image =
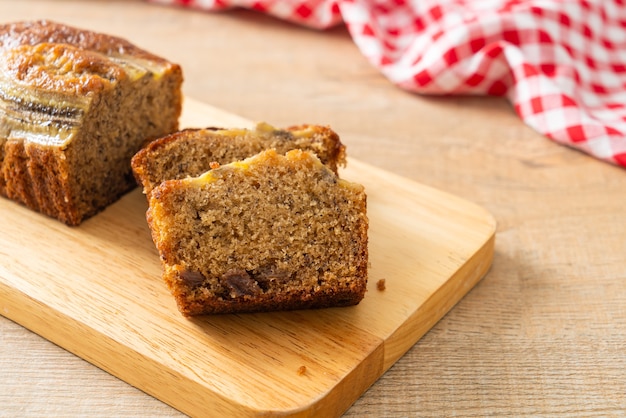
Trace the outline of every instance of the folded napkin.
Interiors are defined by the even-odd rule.
[[[186,6],[207,10],[220,10],[233,7],[244,7],[316,29],[324,29],[342,23],[346,25],[355,43],[372,64],[393,83],[406,90],[423,94],[461,94],[506,96],[525,123],[554,141],[580,150],[605,161],[626,167],[626,0],[564,1],[550,0],[304,0],[151,0],[155,2]]]

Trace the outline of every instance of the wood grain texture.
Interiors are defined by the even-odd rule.
[[[495,215],[498,222],[495,262],[487,276],[345,412],[345,417],[464,416],[625,416],[626,412],[626,272],[625,171],[553,143],[522,124],[505,99],[478,97],[433,97],[408,94],[393,86],[368,64],[343,27],[321,32],[307,30],[255,13],[238,10],[212,14],[158,6],[136,1],[0,0],[0,14],[5,21],[44,17],[118,34],[181,63],[185,70],[185,94],[251,120],[264,120],[280,125],[306,122],[328,124],[340,132],[352,158],[475,202]],[[181,416],[178,412],[16,324],[0,316],[0,416],[132,417]]]
[[[5,220],[0,241],[0,313],[140,389],[192,416],[258,416],[270,413],[282,416],[339,416],[484,276],[493,260],[495,223],[490,213],[471,203],[351,159],[341,177],[364,184],[368,198],[370,274],[366,299],[352,308],[241,315],[206,316],[188,319],[179,314],[161,279],[161,265],[145,222],[146,198],[137,189],[103,212],[73,229],[4,199],[0,203],[0,216]],[[224,112],[188,99],[183,105],[183,126],[209,126],[238,127],[252,124]],[[386,290],[378,291],[376,286],[379,279],[386,279]],[[45,241],[55,245],[40,246]]]

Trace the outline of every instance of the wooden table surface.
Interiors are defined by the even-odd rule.
[[[339,132],[352,157],[475,202],[490,211],[497,219],[496,252],[492,269],[481,282],[348,410],[345,416],[555,416],[618,416],[626,413],[626,171],[552,142],[523,124],[505,99],[482,97],[423,97],[395,88],[366,61],[343,26],[319,33],[248,11],[233,11],[214,14],[155,5],[136,1],[0,1],[1,21],[46,18],[122,36],[141,46],[181,64],[185,73],[184,94],[252,120],[263,120],[279,126],[306,122],[330,125]],[[104,416],[171,417],[181,413],[0,316],[0,416]]]

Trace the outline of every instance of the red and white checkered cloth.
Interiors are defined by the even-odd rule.
[[[155,2],[192,7],[205,10],[221,10],[233,7],[242,7],[264,12],[279,18],[320,30],[343,23],[347,26],[355,43],[374,66],[392,82],[409,91],[426,94],[482,94],[506,96],[524,122],[556,142],[581,150],[600,159],[626,167],[626,0],[564,1],[550,0],[257,0],[151,0]]]

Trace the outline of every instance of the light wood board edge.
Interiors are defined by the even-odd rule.
[[[118,342],[48,307],[27,295],[0,283],[0,295],[5,303],[2,314],[84,359],[188,414],[199,415],[206,413],[205,404],[213,405],[213,411],[221,415],[256,416],[260,414],[280,416],[341,415],[370,386],[409,349],[467,293],[488,271],[493,256],[495,237],[495,222],[489,213],[476,206],[478,216],[484,216],[485,223],[493,226],[481,249],[471,258],[422,305],[414,312],[407,321],[390,335],[380,340],[380,344],[345,378],[328,393],[297,410],[287,411],[260,411],[246,408],[232,400],[199,388],[197,383],[163,369],[161,365],[153,361],[136,361],[139,354]],[[190,126],[197,117],[213,116],[218,126],[250,126],[251,122],[209,106],[199,105],[202,114],[192,115],[183,126]],[[411,187],[412,182],[356,161],[350,161],[363,169],[374,172],[393,181],[404,181],[406,187]],[[142,369],[128,370],[127,362],[142,363]],[[66,324],[66,329],[58,329],[59,324]],[[443,194],[448,200],[456,197]],[[172,380],[180,382],[173,388]],[[0,270],[3,275],[11,273]],[[193,401],[180,401],[193,398]],[[147,382],[145,376],[151,376]]]
[[[358,172],[367,172],[374,176],[382,179],[400,189],[408,190],[429,196],[433,201],[444,202],[455,210],[463,207],[468,218],[472,218],[476,224],[476,237],[471,238],[475,241],[482,239],[482,243],[470,257],[437,289],[433,289],[428,298],[411,314],[407,320],[390,335],[377,335],[383,339],[384,353],[382,371],[386,371],[411,348],[465,296],[488,272],[492,265],[495,249],[497,223],[493,215],[481,207],[469,201],[372,166],[357,160],[349,159],[347,173],[350,178],[352,168],[356,167]],[[353,180],[358,181],[358,177]]]

